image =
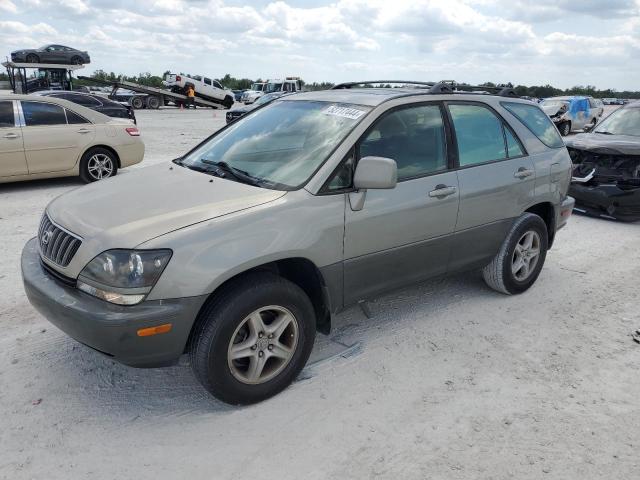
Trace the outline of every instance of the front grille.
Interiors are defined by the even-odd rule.
[[[49,260],[62,267],[66,267],[70,263],[82,242],[81,239],[53,224],[45,212],[41,221],[38,233],[38,238],[41,255]]]

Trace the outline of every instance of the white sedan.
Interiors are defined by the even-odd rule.
[[[53,177],[78,176],[87,183],[114,176],[119,169],[141,162],[144,155],[144,146],[138,128],[129,120],[112,118],[95,111],[59,98],[24,95],[0,95],[0,183]]]

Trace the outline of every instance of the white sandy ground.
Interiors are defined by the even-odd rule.
[[[311,365],[293,386],[271,400],[246,408],[231,408],[212,399],[196,383],[186,362],[168,369],[140,370],[124,367],[71,340],[34,311],[23,294],[19,265],[21,247],[33,235],[45,205],[54,197],[81,184],[72,178],[0,186],[0,478],[5,479],[309,479],[640,479],[640,346],[631,341],[630,332],[639,327],[640,226],[576,216],[560,234],[536,285],[523,295],[508,297],[487,289],[477,272],[430,282],[382,297],[371,304],[373,318],[367,320],[357,307],[339,315],[331,338],[319,336]],[[223,112],[166,110],[137,113],[147,147],[147,157],[140,167],[174,158],[221,125]]]

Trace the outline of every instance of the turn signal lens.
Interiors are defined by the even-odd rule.
[[[172,328],[172,324],[165,324],[157,326],[139,329],[136,334],[141,337],[150,336],[169,332]]]

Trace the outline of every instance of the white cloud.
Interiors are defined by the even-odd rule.
[[[10,0],[0,0],[0,11],[3,11],[11,13],[17,13],[18,10],[15,4]]]

